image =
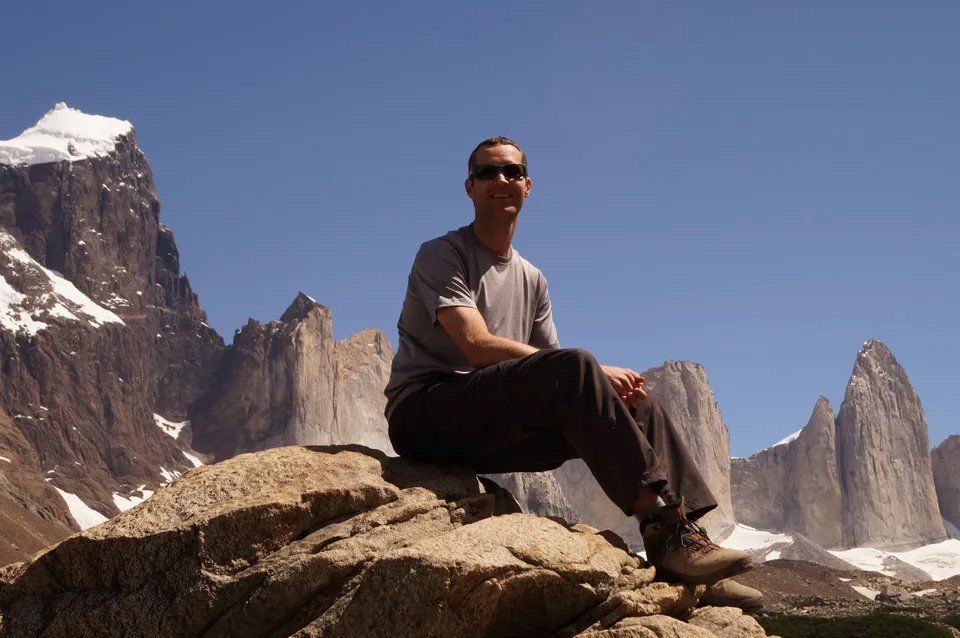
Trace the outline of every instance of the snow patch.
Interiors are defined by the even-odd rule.
[[[153,491],[144,489],[146,485],[141,485],[136,491],[142,492],[142,496],[138,496],[130,495],[125,497],[117,493],[113,493],[113,500],[115,504],[120,511],[126,511],[144,501],[154,494]]]
[[[89,324],[97,328],[107,323],[124,323],[120,317],[96,303],[79,290],[75,285],[54,271],[45,268],[20,247],[16,239],[8,233],[0,230],[0,247],[12,266],[16,263],[22,271],[31,271],[34,277],[45,281],[49,288],[37,296],[31,305],[37,306],[31,311],[23,306],[28,296],[14,289],[0,274],[0,326],[16,334],[22,332],[31,337],[49,325],[40,320],[45,317],[56,317],[79,322],[78,313],[86,316]]]
[[[770,447],[775,447],[787,444],[797,439],[802,432],[802,428],[782,439],[776,443],[775,443]]]
[[[944,541],[901,552],[890,552],[869,547],[829,552],[835,556],[844,560],[863,570],[874,571],[893,577],[894,573],[884,568],[884,560],[891,556],[916,567],[927,573],[935,580],[942,580],[960,573],[960,539],[950,539]]]
[[[781,551],[775,550],[768,553],[764,558],[764,562],[779,559],[781,556]]]
[[[12,165],[37,164],[64,161],[73,161],[110,154],[116,147],[117,138],[132,131],[134,126],[128,121],[97,115],[86,114],[61,102],[39,120],[36,125],[25,130],[17,137],[0,142],[0,164]]]
[[[160,474],[164,480],[162,481],[165,485],[171,483],[175,480],[181,476],[180,472],[174,471],[170,471],[161,466],[160,469]]]
[[[788,534],[781,534],[762,531],[743,524],[735,525],[732,533],[721,542],[722,546],[727,548],[746,551],[762,549],[780,543],[788,543],[793,541],[792,536]]]
[[[189,424],[189,421],[175,422],[166,419],[158,414],[153,414],[156,425],[162,429],[167,434],[177,440],[182,429]]]
[[[866,587],[855,585],[850,586],[856,591],[871,601],[875,600],[876,596],[880,593],[879,590],[874,590]]]
[[[12,463],[11,459],[8,458],[3,456],[0,456],[0,461],[4,461],[10,463]]]
[[[97,525],[108,520],[107,517],[90,507],[77,496],[54,486],[65,502],[72,517],[79,527],[84,530]]]
[[[185,451],[182,451],[182,454],[192,463],[194,467],[199,467],[203,465],[203,462],[196,456],[189,453]]]

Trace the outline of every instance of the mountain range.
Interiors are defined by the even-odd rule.
[[[383,393],[394,353],[384,333],[367,329],[341,341],[333,338],[332,311],[301,292],[278,319],[264,324],[251,320],[227,343],[211,328],[182,268],[172,231],[160,223],[160,202],[148,163],[130,122],[85,114],[60,103],[21,135],[0,145],[0,564],[17,560],[142,502],[192,467],[278,446],[358,443],[393,455],[385,429]],[[960,437],[952,436],[931,452],[920,399],[887,346],[871,339],[858,352],[842,405],[836,414],[824,397],[816,401],[808,423],[789,439],[747,458],[729,458],[729,432],[702,365],[672,360],[644,372],[650,389],[671,412],[720,505],[704,522],[719,539],[737,532],[738,524],[799,536],[804,543],[837,550],[866,546],[902,549],[945,540],[960,526],[960,477],[952,469],[960,459]],[[552,472],[492,476],[511,491],[527,511],[578,520],[619,533],[634,550],[642,547],[635,523],[607,500],[583,463],[573,461]]]

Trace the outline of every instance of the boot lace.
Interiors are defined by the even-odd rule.
[[[699,525],[695,522],[685,518],[681,518],[676,528],[668,539],[668,546],[682,549],[695,554],[701,554],[710,552],[719,549],[719,546],[711,541],[706,531]]]

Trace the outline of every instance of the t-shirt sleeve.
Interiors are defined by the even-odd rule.
[[[461,306],[476,308],[476,302],[468,286],[468,278],[462,257],[448,241],[434,240],[423,244],[417,254],[410,276],[410,288],[425,307],[433,324],[437,323],[436,313],[439,308]]]
[[[558,349],[560,346],[555,325],[552,316],[552,308],[548,290],[547,280],[542,274],[538,272],[537,297],[537,306],[531,334],[530,345],[545,349]]]

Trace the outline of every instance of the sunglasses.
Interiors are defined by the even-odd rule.
[[[527,167],[523,164],[512,164],[502,165],[482,164],[474,167],[470,174],[473,178],[481,180],[492,180],[502,175],[508,180],[516,180],[527,176]]]

